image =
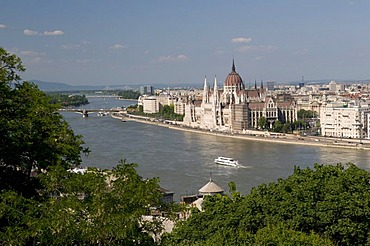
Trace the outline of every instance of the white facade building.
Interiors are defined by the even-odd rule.
[[[182,115],[186,114],[185,113],[185,107],[186,103],[181,100],[177,100],[179,101],[174,102],[174,113]]]
[[[345,88],[344,84],[340,83],[336,83],[335,81],[331,81],[330,83],[329,81],[329,90],[333,92],[344,92],[345,90]]]
[[[338,137],[343,138],[351,138],[360,139],[369,138],[369,132],[368,127],[369,123],[370,107],[351,106],[333,107],[332,105],[328,105],[322,108],[320,116],[321,128],[321,132],[322,136]]]
[[[152,97],[146,97],[142,99],[143,111],[145,113],[153,114],[151,113],[158,113],[159,111],[159,103],[157,99],[158,98]]]

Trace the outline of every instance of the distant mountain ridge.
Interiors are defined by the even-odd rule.
[[[144,86],[144,84],[135,85],[108,85],[86,86],[78,86],[57,82],[49,82],[37,80],[30,80],[30,82],[32,82],[37,85],[40,90],[45,91],[71,91],[94,90],[137,90],[141,87],[139,86]],[[155,88],[168,88],[168,87],[172,88],[176,87],[177,88],[181,87],[192,88],[199,88],[203,85],[201,84],[186,84],[182,83],[184,84],[169,85],[171,84],[149,84]]]
[[[32,80],[30,81],[37,85],[40,90],[45,91],[64,91],[83,90],[101,90],[105,87],[103,86],[76,86],[58,82],[48,82],[36,80]]]
[[[30,80],[38,86],[40,90],[45,91],[72,91],[95,90],[137,90],[145,84],[139,85],[105,85],[89,86],[85,85],[85,86],[78,85],[78,86],[57,82],[48,82],[37,80]],[[203,83],[191,83],[185,84],[187,83],[175,84],[153,84],[147,83],[155,88],[197,88],[202,89]],[[330,78],[325,80],[314,80],[304,81],[304,83],[308,85],[317,84],[325,84],[331,82]],[[351,82],[360,83],[369,83],[370,80],[339,80],[339,79],[335,82],[342,83],[347,83]],[[302,81],[293,81],[282,83],[284,82],[275,81],[277,85],[281,84],[292,85],[296,85]],[[266,83],[264,81],[264,86]]]

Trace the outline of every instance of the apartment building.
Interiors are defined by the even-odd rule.
[[[367,106],[363,107],[359,106],[347,105],[341,106],[329,104],[322,108],[320,115],[321,132],[322,136],[334,137],[347,138],[362,139],[369,138],[369,129],[368,131],[369,122],[370,108]]]
[[[156,97],[145,97],[142,99],[143,111],[145,113],[150,113],[148,114],[154,113],[158,113],[159,111],[159,103]]]

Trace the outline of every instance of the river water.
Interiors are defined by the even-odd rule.
[[[195,194],[202,186],[208,182],[211,175],[214,182],[228,192],[228,182],[234,181],[239,191],[244,195],[248,193],[250,189],[264,183],[276,182],[278,178],[285,178],[292,174],[295,165],[302,167],[313,167],[314,163],[331,164],[351,162],[364,169],[370,170],[370,151],[285,144],[263,142],[230,138],[183,131],[132,121],[122,122],[109,116],[105,117],[99,117],[92,113],[87,119],[76,113],[62,113],[76,134],[82,135],[86,146],[90,148],[91,152],[88,157],[83,157],[82,166],[93,166],[101,168],[111,168],[117,165],[122,158],[131,163],[138,163],[138,173],[145,178],[159,177],[161,186],[175,192],[175,200],[179,200],[180,195]],[[137,103],[132,101],[118,100],[111,98],[89,98],[90,104],[82,108],[95,108],[108,109],[114,107],[121,107]],[[236,168],[217,165],[212,161],[219,156],[229,156],[238,160],[242,167]]]

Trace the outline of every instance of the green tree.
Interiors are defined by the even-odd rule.
[[[36,200],[32,198],[28,199],[14,192],[6,192],[0,193],[0,245],[7,245],[134,245],[155,245],[149,232],[158,233],[162,225],[156,221],[147,221],[143,219],[143,215],[148,215],[151,207],[161,207],[161,196],[157,178],[144,179],[139,176],[136,171],[137,164],[122,162],[111,171],[94,169],[89,169],[85,174],[81,174],[69,172],[59,166],[50,168],[48,172],[40,175],[43,199]]]
[[[213,196],[206,196],[202,206],[202,212],[199,212],[195,207],[191,212],[191,216],[185,221],[178,223],[171,234],[167,234],[163,239],[163,244],[166,245],[251,245],[253,236],[249,232],[237,231],[239,222],[238,214],[236,214],[238,204],[240,203],[240,196],[235,195],[235,190],[233,198],[226,196],[219,195]],[[231,190],[234,190],[234,184],[230,183]]]
[[[89,103],[88,100],[85,95],[73,95],[58,93],[50,93],[46,94],[50,97],[50,102],[53,104],[57,104],[61,106],[61,107],[78,106],[85,105]]]
[[[261,117],[259,118],[257,123],[259,128],[263,130],[264,129],[265,129],[267,124],[267,120],[266,117]]]
[[[287,228],[284,224],[281,223],[276,226],[269,225],[263,228],[258,230],[255,237],[254,245],[259,246],[265,245],[288,246],[304,245],[319,246],[335,246],[328,238],[322,238],[317,234],[313,232],[308,234],[291,229]]]
[[[283,124],[278,120],[276,121],[275,122],[273,126],[273,131],[278,132],[283,132]]]
[[[68,124],[57,112],[58,106],[50,103],[50,99],[32,83],[20,82],[17,73],[24,70],[19,58],[0,48],[0,87],[1,91],[0,104],[0,245],[134,245],[141,244],[153,246],[154,242],[148,232],[157,232],[160,228],[158,221],[151,222],[144,220],[142,216],[148,214],[151,207],[161,207],[158,179],[143,179],[135,172],[136,164],[128,164],[123,161],[111,171],[101,171],[93,169],[83,175],[70,172],[67,169],[80,163],[80,152],[86,150],[81,147],[83,143],[80,136],[75,136]],[[30,177],[31,169],[38,171],[38,177]]]
[[[174,108],[172,104],[172,108],[170,105],[163,105],[163,106],[162,108],[161,106],[160,113],[164,115],[169,115],[174,112]]]
[[[138,99],[140,97],[141,93],[139,91],[129,90],[118,91],[118,96],[124,99]]]
[[[278,183],[273,183],[268,186],[264,185],[252,190],[251,194],[247,197],[245,205],[249,208],[251,203],[255,209],[252,213],[263,222],[260,226],[265,226],[269,223],[276,224],[283,221],[292,228],[307,233],[313,231],[317,233],[328,237],[336,243],[342,245],[353,245],[364,244],[367,240],[367,234],[370,224],[368,220],[360,219],[368,216],[370,212],[369,202],[370,200],[370,194],[369,173],[356,167],[352,163],[345,167],[339,164],[336,166],[321,165],[315,164],[315,170],[295,168],[294,174],[285,180],[280,179]],[[259,230],[250,222],[251,214],[243,219],[240,223],[254,230]]]
[[[307,123],[303,120],[298,120],[294,121],[292,125],[294,128],[294,130],[299,130],[303,129],[307,127]]]
[[[143,105],[140,105],[136,108],[138,108],[138,112],[143,113],[144,112],[143,107]]]
[[[283,131],[284,133],[288,133],[291,132],[291,123],[290,122],[286,122],[283,126],[282,132]]]
[[[312,118],[316,118],[317,117],[317,113],[314,111],[302,109],[300,109],[297,113],[298,120],[299,119],[304,120]]]
[[[35,219],[34,215],[38,207],[38,203],[32,199],[28,199],[17,193],[13,191],[2,191],[0,194],[0,245],[26,245],[30,243],[31,232],[30,229],[30,223]]]
[[[330,245],[329,239],[335,245],[366,245],[369,241],[370,220],[366,219],[370,217],[370,186],[369,181],[370,173],[351,164],[345,165],[323,165],[315,164],[314,169],[302,169],[295,167],[293,174],[286,179],[280,179],[274,183],[262,185],[251,190],[250,194],[234,199],[222,196],[206,197],[202,212],[192,213],[191,217],[186,221],[177,225],[172,234],[166,236],[166,241],[171,245],[209,245],[213,242],[217,245],[238,245],[242,244],[251,245],[284,245],[284,241],[289,245]],[[213,241],[217,237],[217,242]]]
[[[13,54],[8,53],[4,48],[0,47],[0,83],[2,87],[5,87],[10,85],[10,83],[15,82],[20,80],[20,75],[19,77],[18,72],[23,72],[26,70],[25,69],[20,58]]]
[[[56,165],[60,165],[66,168],[75,165],[79,165],[81,161],[80,153],[87,150],[82,147],[83,142],[81,136],[76,136],[62,116],[57,113],[58,106],[51,104],[49,98],[32,83],[26,82],[19,82],[20,77],[17,73],[25,70],[19,58],[6,52],[4,49],[0,48],[0,86],[2,94],[0,101],[0,190],[5,189],[12,189],[32,195],[36,188],[34,182],[36,180],[30,177],[32,169],[41,173],[41,169],[46,169],[50,166]]]

